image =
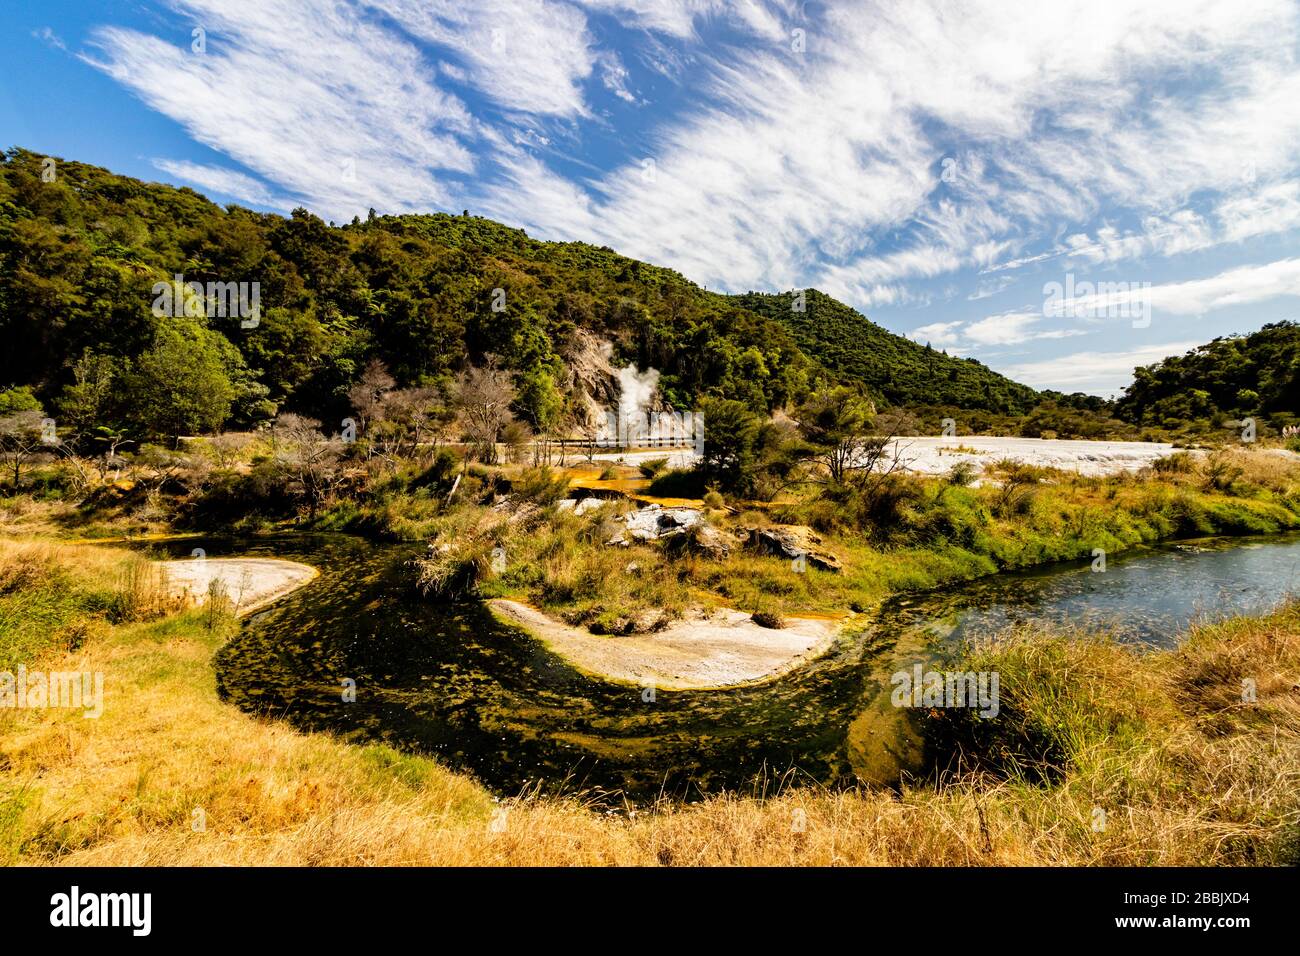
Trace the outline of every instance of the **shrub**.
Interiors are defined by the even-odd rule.
[[[642,475],[647,478],[652,479],[658,476],[666,468],[668,461],[668,457],[645,460],[638,466]]]
[[[459,466],[459,462],[455,454],[448,449],[443,448],[438,451],[428,467],[413,478],[410,483],[410,487],[415,488],[427,487],[440,488],[449,484],[455,472]]]
[[[1207,490],[1232,494],[1239,493],[1238,483],[1244,474],[1244,469],[1223,452],[1219,451],[1208,455],[1201,469],[1202,479]]]
[[[1185,450],[1155,459],[1152,466],[1159,475],[1192,474],[1196,468],[1196,461],[1195,456]]]
[[[699,498],[705,494],[706,486],[705,477],[702,471],[695,469],[671,469],[656,476],[647,490],[652,495],[659,497]]]
[[[417,585],[423,595],[429,597],[455,599],[465,596],[474,590],[480,580],[486,576],[491,567],[492,545],[489,541],[472,539],[457,546],[448,546],[445,550],[432,552],[427,556],[415,562],[418,570]]]
[[[975,465],[969,461],[963,460],[953,465],[949,471],[946,479],[952,486],[963,487],[971,485],[975,479],[977,472]]]
[[[511,490],[522,499],[543,505],[552,504],[565,496],[568,490],[568,480],[562,475],[554,473],[547,467],[526,469],[511,481]]]

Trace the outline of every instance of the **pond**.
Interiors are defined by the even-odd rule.
[[[828,654],[776,680],[727,691],[655,691],[589,679],[525,634],[500,623],[476,603],[429,602],[414,593],[406,563],[421,552],[419,546],[381,545],[344,535],[296,535],[237,540],[189,539],[166,546],[178,555],[202,545],[210,556],[269,555],[308,562],[322,569],[320,578],[250,620],[216,657],[219,692],[244,710],[284,718],[303,729],[331,731],[353,741],[379,741],[432,756],[507,796],[535,784],[547,792],[610,791],[638,802],[663,795],[688,799],[724,788],[750,790],[790,773],[800,780],[834,786],[864,781],[888,785],[922,766],[921,741],[910,725],[911,711],[890,704],[890,674],[933,657],[951,642],[1021,622],[1096,623],[1139,645],[1168,646],[1193,619],[1266,611],[1300,587],[1300,533],[1263,538],[1185,541],[1110,557],[1104,573],[1093,572],[1091,560],[992,577],[933,592],[902,595],[855,619]],[[345,681],[355,681],[355,701],[345,701]]]

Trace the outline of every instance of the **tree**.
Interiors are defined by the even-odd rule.
[[[867,436],[875,412],[870,403],[851,389],[842,387],[821,389],[812,395],[799,410],[799,421],[805,437],[817,450],[811,459],[824,467],[830,480],[839,484],[850,469],[864,466],[863,459],[880,453],[880,445]]]
[[[21,469],[23,464],[43,449],[43,413],[38,410],[28,409],[0,417],[0,454],[7,465],[12,466],[13,486],[15,493],[20,489]]]
[[[371,408],[366,433],[368,453],[381,457],[388,467],[395,470],[400,458],[419,458],[419,447],[430,440],[436,445],[441,430],[447,422],[447,407],[438,388],[425,387],[421,388],[398,389],[388,392]]]
[[[132,421],[145,435],[170,439],[174,448],[179,446],[179,436],[191,432],[217,431],[228,418],[235,392],[216,342],[217,334],[196,324],[172,320],[160,326],[153,346],[139,357],[127,379],[125,392]]]
[[[320,433],[320,421],[289,413],[279,416],[273,426],[272,435],[275,446],[275,459],[277,466],[297,484],[309,509],[309,519],[314,519],[321,504],[327,500],[338,478],[338,465],[341,455],[341,445]]]
[[[162,446],[153,444],[144,444],[129,461],[132,476],[145,487],[150,495],[157,495],[168,482],[183,471],[191,467],[193,463],[189,457]]]
[[[18,387],[0,390],[0,415],[8,415],[25,411],[41,411],[42,406],[29,386]]]
[[[701,403],[705,429],[702,467],[707,480],[714,481],[730,490],[747,491],[752,483],[756,461],[756,445],[762,420],[743,403],[735,400],[712,398]]]
[[[62,421],[70,428],[74,437],[73,443],[79,445],[83,437],[97,429],[109,426],[107,419],[113,381],[115,374],[114,361],[110,356],[96,354],[87,349],[73,367],[74,382],[65,388],[59,402],[59,410]]]
[[[240,456],[248,447],[252,440],[248,434],[224,433],[212,437],[206,444],[206,450],[211,456],[216,468],[223,471],[227,471],[233,468],[238,461]]]
[[[418,457],[420,445],[431,440],[436,444],[441,431],[449,421],[448,407],[441,390],[431,387],[395,388],[395,381],[380,360],[371,360],[360,379],[348,392],[348,397],[358,419],[358,423],[365,438],[367,455],[379,455],[390,468],[396,468],[397,460],[403,457]]]
[[[516,397],[516,391],[507,372],[497,367],[497,357],[488,354],[482,367],[470,367],[458,379],[456,399],[461,421],[476,456],[485,463],[494,464],[497,460],[496,444],[502,430],[514,418],[509,407]]]
[[[528,369],[521,374],[518,402],[521,412],[538,432],[547,433],[558,424],[563,410],[564,400],[555,383],[555,379],[551,370],[539,366]]]
[[[119,455],[119,450],[130,444],[135,444],[124,429],[100,425],[89,430],[86,437],[96,456],[94,460],[101,481],[107,481],[110,470],[117,471],[128,462]]]
[[[366,366],[359,380],[348,392],[348,398],[359,419],[358,424],[363,435],[373,419],[382,418],[385,398],[395,387],[396,383],[387,370],[383,362],[373,358]]]

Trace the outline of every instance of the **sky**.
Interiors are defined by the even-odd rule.
[[[728,292],[816,287],[845,301],[890,330],[982,362],[1034,387],[1113,395],[1131,381],[1132,369],[1213,339],[1300,315],[1300,5],[1294,0],[987,0],[900,0],[893,2],[762,0],[127,0],[94,3],[49,0],[0,7],[0,144],[92,163],[135,177],[190,186],[218,201],[283,212],[301,205],[334,222],[364,214],[471,210],[548,239],[589,241],[675,270],[711,289]]]

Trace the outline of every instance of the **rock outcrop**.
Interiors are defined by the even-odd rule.
[[[747,547],[760,552],[794,560],[802,558],[808,566],[837,573],[843,568],[839,559],[822,547],[822,539],[806,526],[790,525],[775,525],[766,527],[746,529]]]
[[[610,539],[608,543],[625,545],[634,540],[645,541],[662,540],[684,535],[691,529],[703,523],[703,515],[699,509],[680,507],[666,508],[658,504],[653,504],[621,517],[627,528]]]

